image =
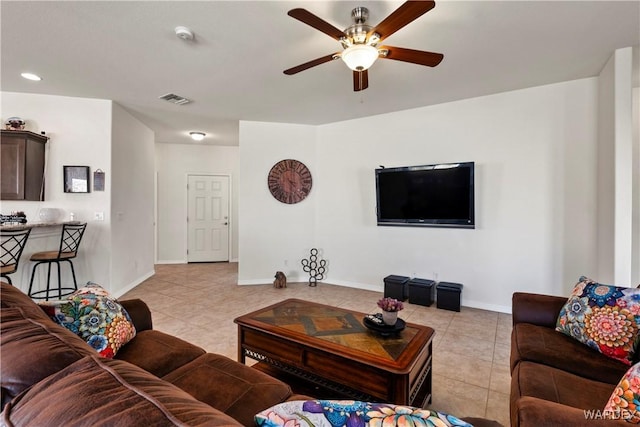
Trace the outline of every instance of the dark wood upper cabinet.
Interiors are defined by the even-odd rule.
[[[1,130],[0,163],[0,183],[1,191],[0,200],[19,200],[40,201],[44,200],[45,143],[49,140],[46,136],[27,131],[7,130]]]

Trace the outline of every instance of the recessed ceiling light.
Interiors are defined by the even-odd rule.
[[[192,139],[196,141],[202,141],[204,138],[206,134],[202,132],[191,132],[189,133]]]
[[[23,78],[34,81],[41,81],[42,79],[41,77],[35,74],[26,72],[21,73],[21,75]]]

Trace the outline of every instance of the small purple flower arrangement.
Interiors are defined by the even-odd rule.
[[[384,297],[377,302],[378,307],[387,312],[397,312],[403,310],[404,307],[403,302],[399,301],[396,299],[388,297]]]

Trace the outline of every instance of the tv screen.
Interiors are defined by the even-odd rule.
[[[474,162],[467,162],[391,168],[375,169],[377,205],[376,209],[378,225],[422,226],[443,227],[475,228],[474,201]]]

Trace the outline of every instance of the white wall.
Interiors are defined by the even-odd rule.
[[[638,236],[633,234],[638,230],[634,225],[634,198],[634,169],[637,177],[637,164],[634,165],[634,144],[637,145],[637,129],[634,136],[633,125],[639,123],[632,118],[633,104],[632,77],[633,60],[633,48],[617,49],[603,69],[599,77],[598,153],[598,276],[600,281],[628,286],[632,286],[632,277],[638,278],[637,261],[633,259],[634,247],[638,245]]]
[[[302,271],[299,260],[309,257],[309,252],[312,247],[318,247],[316,228],[316,205],[321,203],[316,155],[316,126],[240,121],[240,161],[239,170],[241,177],[239,188],[241,204],[239,214],[240,231],[239,238],[240,242],[238,283],[243,284],[268,283],[273,281],[273,277],[276,271],[284,271],[289,281],[303,281],[309,279]],[[299,160],[309,168],[313,178],[312,189],[308,197],[300,203],[290,205],[281,203],[272,197],[267,187],[267,175],[273,165],[279,161],[288,158]]]
[[[632,47],[623,48],[614,52],[615,68],[615,173],[615,240],[614,283],[631,286],[632,268],[632,254],[633,240],[632,236],[633,224],[632,214],[633,200],[633,156],[632,107]]]
[[[610,58],[600,74],[598,80],[599,91],[598,96],[598,127],[597,172],[598,179],[597,230],[597,260],[598,264],[597,275],[602,282],[613,282],[614,275],[615,215],[615,161],[614,157],[615,149],[615,129],[614,125],[615,109],[615,95],[613,90],[615,78],[615,62]]]
[[[111,176],[111,187],[106,189],[111,195],[111,209],[109,215],[112,224],[111,243],[111,289],[114,294],[122,294],[152,275],[154,271],[155,252],[154,241],[154,184],[155,162],[154,133],[120,106],[114,103],[112,111],[112,169],[103,171]]]
[[[634,191],[633,192],[633,231],[632,236],[633,240],[632,257],[632,271],[631,284],[640,284],[640,87],[633,88],[633,98],[632,115],[633,123],[632,127],[633,137],[633,155],[632,159]],[[638,62],[639,58],[634,60]]]
[[[157,263],[187,263],[187,193],[186,189],[187,179],[187,174],[212,174],[229,175],[231,179],[231,204],[230,241],[231,245],[230,258],[235,262],[238,258],[238,147],[157,143],[156,147],[157,189]]]
[[[98,211],[108,213],[110,209],[110,196],[108,192],[63,193],[63,165],[75,165],[90,166],[92,172],[98,168],[111,170],[111,101],[35,94],[1,92],[2,121],[11,116],[18,116],[26,120],[26,128],[37,133],[44,131],[50,138],[46,148],[45,201],[2,201],[0,211],[6,213],[15,210],[24,210],[30,222],[38,221],[38,212],[43,206],[60,209],[62,219],[68,219],[69,212],[74,212],[77,220],[87,221],[88,225],[80,248],[80,252],[74,263],[78,282],[83,283],[89,280],[108,285],[111,280],[110,263],[111,243],[109,219],[102,222],[93,220],[93,212]],[[27,290],[30,271],[29,255],[33,252],[46,249],[35,239],[31,239],[23,254],[20,272],[11,277],[23,290]],[[55,250],[59,244],[59,236],[46,242]],[[108,173],[106,185],[109,189],[111,177]],[[63,274],[69,269],[64,266]]]
[[[321,249],[329,264],[327,282],[383,290],[383,278],[390,274],[420,277],[464,283],[463,305],[508,311],[514,290],[566,295],[581,274],[596,275],[596,176],[592,172],[596,164],[597,79],[591,78],[321,126],[316,129],[285,124],[241,123],[240,132],[241,171],[240,206],[240,280],[245,283],[268,283],[272,272],[282,268],[284,258],[296,265],[292,272],[304,277],[298,263],[312,244]],[[382,164],[389,167],[459,161],[476,161],[476,229],[376,227],[374,169]],[[278,159],[291,157],[310,164],[315,186],[310,197],[299,205],[283,206],[270,197],[266,185],[266,173]],[[307,146],[315,142],[315,152]]]
[[[24,210],[30,223],[39,221],[38,213],[43,206],[60,209],[60,220],[68,220],[70,212],[74,212],[76,220],[89,222],[77,258],[73,261],[79,285],[90,280],[101,284],[118,297],[153,272],[153,186],[154,168],[153,133],[121,107],[108,100],[91,99],[33,94],[1,92],[2,120],[16,115],[26,120],[28,130],[36,132],[45,131],[50,138],[46,148],[45,202],[21,201],[1,201],[0,211]],[[31,268],[29,257],[33,252],[59,248],[60,228],[33,229],[21,261],[19,272],[12,276],[13,283],[27,291]],[[105,171],[105,192],[63,193],[63,165],[89,165],[91,173],[98,169]],[[35,287],[46,284],[45,267],[36,278]],[[63,283],[70,283],[69,269],[63,264]],[[104,212],[104,221],[94,221],[94,212]]]

